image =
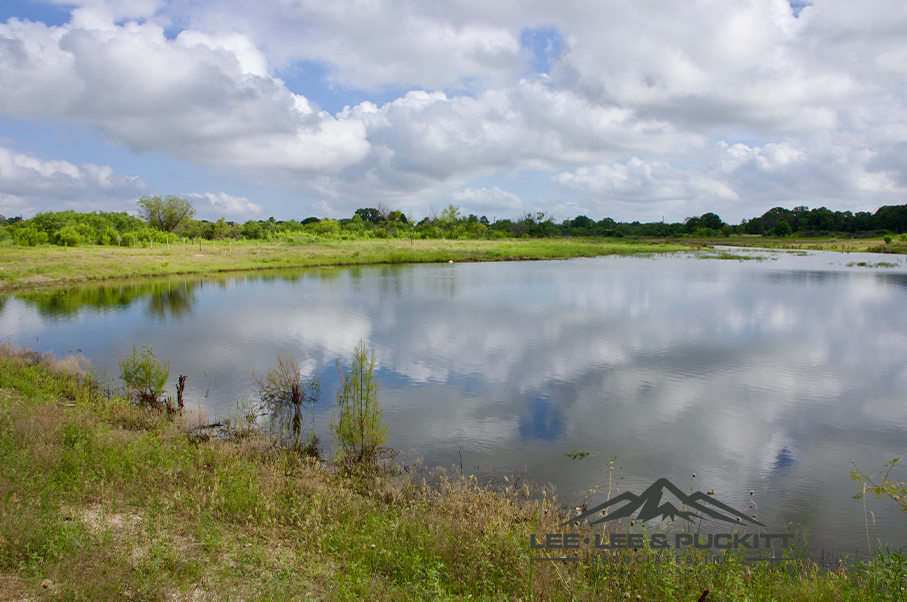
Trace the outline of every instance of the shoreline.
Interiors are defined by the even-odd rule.
[[[34,247],[0,246],[0,294],[36,290],[54,289],[88,284],[174,276],[208,276],[222,273],[317,267],[428,263],[558,260],[568,258],[684,252],[712,249],[716,246],[783,251],[793,250],[856,253],[872,252],[907,253],[903,245],[881,245],[880,241],[865,240],[841,242],[837,240],[767,239],[760,237],[732,237],[717,239],[625,239],[603,238],[463,240],[407,240],[327,241],[309,243],[265,245],[252,241],[203,241],[197,249],[194,243],[176,244],[163,248],[161,244],[134,248],[95,246],[68,247],[50,246]]]
[[[415,241],[414,245],[407,241],[347,241],[289,245],[263,245],[245,241],[233,244],[205,241],[199,250],[192,244],[175,245],[167,249],[149,247],[141,248],[90,246],[70,248],[62,247],[0,247],[0,294],[142,278],[201,275],[205,276],[222,273],[300,268],[392,264],[553,260],[619,254],[626,255],[675,252],[689,250],[689,246],[638,241],[616,242],[612,239],[581,240],[571,239],[517,239],[511,240]]]
[[[560,524],[575,513],[549,492],[533,500],[529,485],[508,481],[482,486],[474,479],[439,469],[427,471],[411,466],[383,472],[345,473],[284,448],[265,445],[246,433],[220,439],[193,437],[188,423],[115,397],[107,399],[71,357],[61,359],[0,343],[0,449],[5,460],[0,469],[0,594],[7,599],[260,599],[291,597],[342,600],[455,599],[474,598],[499,600],[630,599],[664,601],[701,599],[707,589],[712,599],[887,600],[889,584],[903,585],[903,570],[880,554],[873,562],[821,567],[798,545],[784,562],[745,563],[740,550],[721,550],[717,562],[695,547],[662,553],[647,547],[565,546],[593,532]],[[627,538],[617,526],[608,540]]]

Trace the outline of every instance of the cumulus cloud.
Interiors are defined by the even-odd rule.
[[[252,5],[231,0],[217,5],[176,0],[80,0],[64,27],[14,20],[0,26],[0,115],[10,118],[53,120],[81,125],[134,152],[161,151],[208,167],[230,167],[230,175],[264,186],[304,191],[312,208],[335,216],[372,201],[415,210],[462,193],[473,178],[525,171],[556,173],[554,182],[574,198],[557,200],[557,207],[605,193],[617,203],[663,204],[688,214],[699,204],[717,203],[710,210],[762,202],[770,196],[782,202],[862,204],[878,193],[887,201],[907,184],[904,73],[906,14],[894,0],[857,8],[834,0],[794,9],[784,0],[684,3],[569,0],[555,4],[541,1],[413,3],[406,0],[353,1],[267,0]],[[301,62],[317,63],[325,77],[308,85],[376,92],[411,90],[388,103],[361,102],[331,116],[274,75]]]
[[[0,82],[0,112],[7,117],[22,119],[54,119],[93,128],[135,152],[163,151],[200,164],[333,171],[360,160],[368,150],[363,124],[354,120],[339,121],[287,89],[281,81],[267,75],[267,60],[249,40],[238,34],[215,35],[183,30],[173,41],[166,38],[162,26],[132,22],[101,28],[101,23],[92,21],[90,30],[74,25],[55,27],[12,19],[6,24],[0,24]]]
[[[461,206],[464,212],[485,212],[491,210],[497,210],[505,213],[520,210],[523,206],[522,200],[515,194],[502,190],[495,185],[492,189],[482,188],[466,188],[451,195],[452,199]]]
[[[245,197],[230,195],[224,192],[214,193],[192,193],[185,196],[191,199],[198,199],[194,204],[200,218],[216,219],[222,216],[233,218],[241,218],[250,219],[264,215],[264,208]]]
[[[551,180],[564,189],[578,192],[590,199],[594,199],[592,207],[618,219],[628,219],[620,213],[635,213],[635,219],[642,219],[641,214],[653,222],[666,213],[675,215],[682,211],[688,215],[704,213],[714,207],[739,200],[738,194],[726,183],[693,170],[678,169],[666,163],[645,161],[634,156],[624,164],[618,163],[580,168],[572,172],[562,172]],[[614,214],[614,207],[621,205],[632,204],[632,208],[625,208]],[[652,206],[639,207],[640,203]]]
[[[135,208],[135,200],[147,192],[149,186],[143,179],[133,176],[116,176],[111,167],[84,163],[79,167],[65,160],[47,160],[0,147],[0,212],[6,216],[21,215],[26,218],[43,211],[69,209],[84,211],[114,211],[131,210]]]

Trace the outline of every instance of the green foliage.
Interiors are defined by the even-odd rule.
[[[54,244],[71,247],[78,246],[82,241],[82,237],[74,226],[65,226],[54,234],[53,240]]]
[[[782,218],[777,221],[777,223],[771,231],[772,235],[775,236],[783,237],[792,235],[793,231],[790,225],[786,219]]]
[[[873,493],[877,499],[885,495],[892,499],[903,511],[907,512],[907,482],[896,481],[891,479],[889,475],[901,458],[897,457],[883,463],[883,470],[873,477],[865,474],[852,462],[854,467],[851,471],[851,478],[863,487],[855,496],[855,499],[862,499],[867,491]]]
[[[99,242],[104,245],[117,245],[120,235],[117,231],[113,226],[108,225],[103,232],[99,238]]]
[[[338,359],[337,363],[339,379],[336,402],[336,415],[332,418],[330,428],[338,446],[337,460],[349,467],[371,468],[377,464],[378,455],[387,439],[387,427],[382,422],[383,413],[379,401],[379,383],[374,374],[375,364],[374,349],[367,353],[365,342],[361,340],[354,352],[353,363],[345,373]]]
[[[22,246],[35,246],[46,243],[48,239],[48,236],[46,232],[40,231],[34,226],[27,226],[14,231],[13,238],[15,243]]]
[[[169,375],[169,362],[163,363],[152,354],[153,346],[147,347],[143,345],[141,352],[134,346],[131,354],[122,360],[118,359],[121,377],[124,382],[129,397],[140,404],[157,408]]]
[[[156,229],[171,232],[185,219],[190,219],[195,215],[196,211],[189,201],[172,195],[168,195],[162,199],[161,197],[142,197],[137,203],[140,216]]]
[[[261,378],[252,371],[252,376],[256,386],[256,392],[263,406],[267,408],[278,427],[278,438],[283,436],[283,427],[289,423],[291,427],[292,437],[292,447],[298,451],[303,451],[312,456],[318,456],[317,443],[313,428],[308,441],[301,440],[305,422],[302,410],[303,406],[311,406],[317,402],[320,386],[316,379],[302,379],[298,360],[293,357],[284,359],[278,353],[277,358],[277,368],[270,369]]]

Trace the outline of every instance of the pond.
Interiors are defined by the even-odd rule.
[[[3,339],[61,356],[80,352],[113,378],[119,375],[116,360],[137,345],[154,345],[154,354],[171,362],[171,382],[187,374],[186,401],[214,416],[232,414],[237,401],[252,392],[252,376],[276,365],[276,355],[297,357],[305,372],[322,380],[322,394],[313,420],[326,452],[331,448],[327,414],[334,400],[338,359],[347,367],[360,338],[376,351],[381,399],[392,448],[423,458],[426,465],[454,466],[485,478],[522,475],[532,483],[554,485],[561,499],[577,504],[594,486],[608,486],[608,460],[615,456],[620,490],[638,493],[663,476],[682,489],[715,490],[717,499],[741,511],[755,499],[759,518],[775,534],[792,522],[812,531],[811,548],[864,556],[868,545],[907,546],[907,517],[888,499],[853,500],[858,485],[849,479],[852,460],[869,474],[907,450],[907,270],[903,257],[817,252],[730,251],[749,260],[717,260],[691,254],[506,263],[375,266],[235,274],[209,280],[182,278],[9,295],[0,302],[0,329]],[[570,459],[572,451],[589,452],[586,458]],[[891,474],[907,481],[907,470]]]

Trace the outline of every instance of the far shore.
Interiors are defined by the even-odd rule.
[[[145,243],[140,247],[93,246],[65,247],[44,245],[36,247],[0,246],[0,293],[75,286],[83,284],[179,275],[210,275],[227,272],[309,267],[387,264],[548,260],[611,255],[630,255],[692,251],[721,245],[751,248],[864,252],[907,253],[907,245],[886,243],[876,239],[824,239],[767,238],[759,236],[734,236],[714,239],[638,239],[592,238],[461,240],[409,240],[403,239],[307,242],[296,244],[274,241],[252,241],[206,240],[173,244]]]

